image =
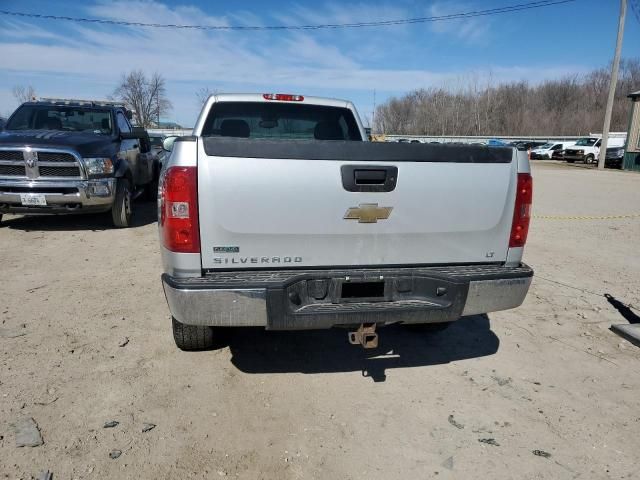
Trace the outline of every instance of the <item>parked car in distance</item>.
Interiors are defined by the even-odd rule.
[[[101,101],[62,99],[41,99],[22,104],[10,117],[0,135],[0,218],[3,213],[30,214],[93,213],[109,212],[115,227],[127,227],[131,225],[135,198],[143,193],[154,200],[157,196],[157,181],[159,173],[157,158],[150,150],[148,135],[144,129],[133,127],[130,122],[131,114],[121,103]]]
[[[395,323],[422,324],[439,330],[462,317],[513,308],[523,303],[534,273],[522,260],[531,211],[532,183],[527,155],[512,148],[477,146],[369,142],[354,106],[350,101],[298,95],[266,94],[215,94],[204,105],[191,135],[176,139],[171,154],[161,173],[159,198],[159,233],[164,271],[162,282],[172,318],[173,338],[181,350],[207,349],[217,345],[225,327],[260,327],[271,331],[347,327],[349,342],[371,348],[377,345],[376,327]]]
[[[622,168],[624,157],[625,151],[623,146],[615,146],[607,148],[605,159],[605,166],[612,168]]]
[[[598,136],[579,138],[572,147],[565,149],[564,159],[569,163],[573,163],[577,161],[582,161],[587,164],[597,163],[598,161],[602,139]],[[626,139],[623,137],[612,137],[608,139],[608,149],[613,147],[623,148]]]
[[[521,151],[527,151],[538,147],[545,144],[547,142],[539,141],[519,141],[517,142],[513,142],[512,145]]]
[[[574,142],[549,142],[532,149],[530,153],[530,159],[552,159],[556,154],[556,159],[559,154],[564,151],[564,149]]]

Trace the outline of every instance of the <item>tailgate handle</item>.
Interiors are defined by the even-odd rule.
[[[398,168],[395,166],[373,165],[341,165],[341,171],[342,183],[345,190],[352,192],[389,192],[395,190],[398,174]]]
[[[387,174],[387,170],[363,170],[359,169],[354,171],[355,181],[355,185],[363,185],[384,184],[386,180]]]

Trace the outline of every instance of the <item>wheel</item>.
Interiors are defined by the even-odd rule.
[[[211,349],[216,345],[216,339],[214,335],[215,328],[207,326],[197,326],[184,324],[172,317],[172,327],[174,340],[178,348],[184,351],[193,351]]]
[[[129,179],[121,178],[117,180],[115,199],[111,211],[112,220],[115,227],[122,228],[126,228],[131,226],[132,218],[133,214],[131,189]]]
[[[590,164],[594,163],[595,159],[594,155],[590,154],[585,157],[585,164]]]
[[[421,332],[434,333],[440,332],[448,328],[453,322],[441,322],[439,323],[435,323],[413,324],[407,324],[405,325],[408,329]]]

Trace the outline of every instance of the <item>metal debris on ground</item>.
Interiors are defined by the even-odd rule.
[[[116,459],[120,457],[122,453],[122,451],[120,450],[113,450],[109,453],[109,457],[112,459]]]
[[[142,432],[145,433],[155,428],[156,426],[155,424],[151,423],[144,423],[143,425]]]
[[[460,423],[455,420],[453,415],[452,414],[448,416],[448,422],[455,427],[459,429],[463,429],[464,427],[464,425]]]
[[[119,343],[119,347],[123,347],[127,345],[129,343],[129,339],[130,338],[126,337]]]
[[[103,427],[104,428],[111,428],[115,427],[120,424],[119,423],[118,421],[112,420],[114,421],[109,421],[104,424]]]
[[[43,440],[37,424],[33,418],[29,417],[24,417],[14,422],[13,426],[15,431],[16,441],[16,447],[23,447],[27,446],[31,447],[36,447],[44,444]]]
[[[545,458],[550,458],[552,455],[550,453],[540,450],[533,450],[532,453],[537,456],[539,456]]]
[[[53,473],[48,470],[44,471],[43,471],[38,475],[37,480],[52,480],[53,478]]]
[[[613,332],[624,338],[633,344],[640,347],[640,323],[634,324],[617,324],[610,327]]]
[[[479,442],[490,445],[495,446],[500,446],[500,444],[493,438],[481,438],[483,439],[478,439]]]

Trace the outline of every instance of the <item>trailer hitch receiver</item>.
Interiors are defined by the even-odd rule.
[[[378,348],[378,335],[376,332],[376,323],[362,323],[357,330],[348,333],[349,342],[354,345],[360,345],[366,349]]]

